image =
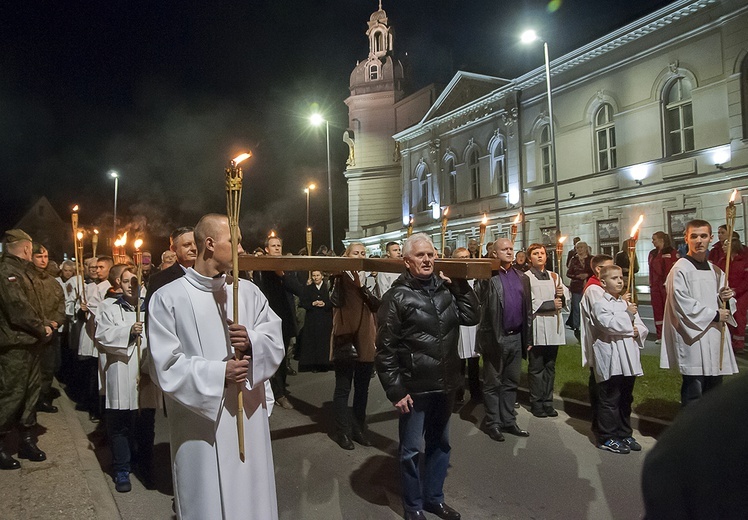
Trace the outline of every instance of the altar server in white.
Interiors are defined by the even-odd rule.
[[[592,349],[594,371],[597,384],[598,397],[597,402],[597,428],[598,448],[620,454],[626,454],[632,451],[641,451],[641,446],[632,435],[633,431],[630,421],[636,377],[643,375],[639,349],[643,348],[648,332],[638,313],[637,305],[622,297],[625,289],[622,269],[618,265],[600,268],[600,281],[605,291],[602,298],[594,303],[591,314],[593,340]]]
[[[233,308],[232,287],[226,283],[226,273],[231,269],[232,251],[227,216],[210,214],[203,217],[193,231],[199,252],[193,269],[189,268],[184,276],[159,289],[149,302],[148,338],[158,384],[166,396],[170,435],[177,518],[182,519],[236,519],[273,520],[278,518],[274,471],[271,448],[265,382],[275,373],[285,355],[280,319],[270,308],[265,297],[251,282],[239,280],[239,323],[231,323]],[[246,460],[242,462],[239,456],[236,413],[238,384],[242,387]],[[241,360],[234,360],[235,350],[245,355]]]
[[[531,413],[536,417],[557,417],[558,413],[553,406],[553,393],[555,378],[555,368],[559,345],[566,345],[564,323],[561,319],[561,310],[570,299],[570,293],[557,274],[546,270],[547,252],[542,244],[537,243],[529,246],[527,253],[531,267],[524,273],[530,281],[532,298],[533,328],[533,340],[532,347],[528,349],[528,382],[530,397]]]
[[[136,321],[136,306],[142,306],[138,282],[134,267],[124,267],[114,280],[113,287],[123,291],[119,298],[107,298],[99,306],[95,339],[102,349],[101,359],[105,373],[105,417],[112,455],[112,465],[115,487],[118,492],[128,492],[131,488],[129,476],[131,469],[131,446],[137,446],[142,478],[150,483],[155,411],[161,400],[160,393],[153,383],[147,368],[152,366],[146,362],[148,355],[147,341],[143,337],[138,347],[138,339],[143,333],[143,321]]]
[[[685,240],[688,246],[688,254],[676,262],[666,280],[667,297],[663,325],[660,362],[661,368],[677,368],[682,375],[681,400],[682,407],[700,398],[705,392],[721,384],[723,376],[737,373],[738,369],[732,349],[729,330],[724,333],[724,340],[721,340],[721,330],[725,323],[735,325],[733,314],[737,309],[733,290],[724,286],[724,273],[717,267],[707,261],[707,250],[713,236],[710,223],[703,220],[692,220],[686,225]],[[720,369],[720,354],[722,350],[723,360]],[[722,308],[723,302],[727,308]]]

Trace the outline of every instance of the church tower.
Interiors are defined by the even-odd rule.
[[[349,156],[345,173],[348,184],[349,208],[349,230],[346,239],[362,238],[365,234],[364,226],[394,219],[400,220],[401,178],[400,156],[395,149],[395,142],[392,137],[397,132],[396,121],[396,104],[404,97],[403,84],[403,65],[393,56],[393,32],[380,0],[379,9],[370,16],[366,33],[369,46],[368,57],[356,65],[350,77],[350,96],[344,101],[349,109],[349,126],[342,139],[349,145]]]

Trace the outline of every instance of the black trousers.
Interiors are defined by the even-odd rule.
[[[285,354],[283,360],[275,374],[270,378],[271,387],[276,400],[286,395],[287,365],[286,358],[288,354],[290,338],[284,338],[284,342]]]
[[[142,466],[150,466],[152,459],[154,435],[155,409],[150,408],[138,410],[123,410],[107,409],[105,413],[107,429],[112,457],[112,468],[114,473],[122,471],[130,472],[133,453],[137,453],[138,460]]]
[[[521,334],[515,334],[508,336],[503,336],[498,349],[483,353],[484,369],[484,401],[486,413],[486,427],[490,429],[495,427],[502,428],[510,427],[516,424],[516,418],[514,414],[514,405],[517,395],[517,388],[520,380],[522,353]]]
[[[589,376],[588,385],[589,399],[591,407],[591,431],[597,436],[599,431],[598,420],[598,412],[599,402],[597,384],[595,377],[593,368],[589,368],[590,375]]]
[[[540,411],[553,408],[553,394],[555,378],[555,366],[559,346],[542,346],[533,346],[528,352],[528,380],[531,408],[533,410]]]
[[[599,442],[603,443],[610,439],[620,439],[631,436],[633,432],[630,421],[633,398],[633,392],[636,376],[628,376],[616,375],[605,381],[597,382],[598,396],[598,411],[597,418],[599,431],[597,435]]]
[[[681,406],[684,407],[690,403],[701,398],[703,394],[721,385],[723,378],[722,376],[694,376],[682,375],[681,398]]]
[[[364,431],[365,425],[369,386],[374,366],[373,362],[343,361],[335,361],[334,365],[335,373],[335,386],[333,398],[333,406],[337,431],[350,436],[353,430]],[[352,386],[354,391],[352,411],[353,423],[351,421],[351,412],[348,407],[349,398]]]
[[[482,398],[482,391],[480,379],[480,370],[479,357],[473,357],[462,360],[461,366],[461,374],[465,376],[467,370],[467,386],[470,392],[471,399],[478,399]]]

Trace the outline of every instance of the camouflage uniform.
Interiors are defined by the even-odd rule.
[[[0,258],[0,444],[5,435],[17,424],[25,431],[36,424],[36,414],[35,410],[40,390],[40,353],[43,345],[47,341],[41,302],[38,290],[39,281],[32,263],[5,252]]]
[[[41,301],[44,325],[51,326],[51,322],[56,322],[58,327],[53,327],[54,331],[51,340],[43,347],[40,366],[41,376],[40,402],[44,403],[50,410],[52,398],[50,391],[55,371],[59,363],[59,349],[60,341],[59,334],[56,329],[66,321],[65,308],[65,297],[62,287],[54,277],[49,274],[45,269],[33,268],[38,280],[34,286],[38,284]]]

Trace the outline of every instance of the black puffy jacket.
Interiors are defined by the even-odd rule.
[[[421,281],[406,272],[401,275],[384,295],[377,317],[376,364],[379,377],[389,400],[396,403],[407,395],[434,392],[448,392],[456,389],[461,383],[460,366],[461,361],[457,351],[460,325],[474,325],[478,323],[480,315],[478,298],[465,280],[455,280],[450,285],[432,274],[431,290],[427,289]]]

